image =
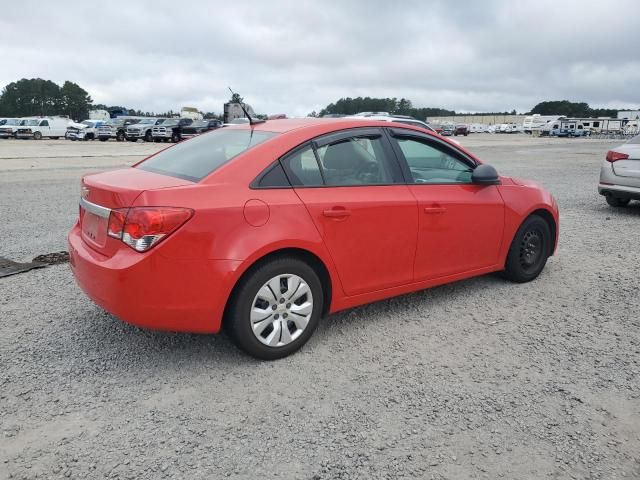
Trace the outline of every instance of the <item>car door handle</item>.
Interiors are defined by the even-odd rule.
[[[425,207],[424,209],[424,213],[427,214],[437,214],[444,213],[446,210],[446,208],[442,207]]]
[[[342,209],[329,209],[323,211],[323,215],[327,217],[334,218],[339,218],[346,217],[351,215],[351,211],[350,210]]]

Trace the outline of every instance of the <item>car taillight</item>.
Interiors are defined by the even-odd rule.
[[[193,210],[187,208],[167,207],[134,207],[127,209],[115,209],[111,211],[108,227],[108,235],[121,240],[130,247],[139,252],[146,251],[176,230],[193,216]]]
[[[608,151],[607,155],[606,156],[606,160],[609,162],[614,162],[620,160],[625,160],[629,158],[628,154],[612,151]]]
[[[126,217],[128,209],[115,209],[111,211],[109,218],[107,234],[112,237],[119,239],[122,239],[123,230]]]

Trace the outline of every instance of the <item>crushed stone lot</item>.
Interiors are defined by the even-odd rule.
[[[172,478],[395,479],[405,478],[448,479],[603,479],[640,478],[640,201],[624,209],[611,209],[597,192],[599,168],[606,151],[620,140],[530,138],[524,135],[477,134],[456,139],[501,173],[539,181],[557,197],[561,213],[560,247],[537,281],[519,286],[490,275],[384,301],[329,316],[301,352],[277,362],[259,362],[240,353],[226,337],[151,332],[124,324],[94,305],[76,285],[67,264],[59,264],[0,279],[0,478],[105,478],[154,479]],[[66,249],[66,234],[78,215],[79,178],[83,173],[130,165],[163,146],[139,143],[0,140],[0,256],[19,262]]]

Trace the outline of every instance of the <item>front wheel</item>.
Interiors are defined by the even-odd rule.
[[[177,143],[181,141],[181,135],[179,134],[180,133],[174,132],[171,137],[171,142],[173,143]]]
[[[116,133],[116,140],[119,142],[121,142],[125,140],[126,136],[124,132],[120,131]]]
[[[515,235],[509,250],[503,274],[508,279],[517,283],[524,283],[535,279],[541,273],[552,250],[552,241],[550,228],[548,224],[544,219],[537,215],[531,215],[522,224]]]
[[[42,135],[41,132],[34,132],[33,137],[36,140],[40,140],[42,139]]]
[[[152,133],[151,131],[147,131],[144,137],[144,141],[147,142],[151,142],[153,140]]]
[[[301,348],[311,336],[318,324],[323,310],[323,295],[322,286],[316,272],[306,263],[294,257],[286,257],[272,260],[259,266],[242,280],[232,295],[225,319],[225,327],[236,345],[253,357],[266,360],[273,360],[285,357]]]
[[[627,199],[623,198],[615,197],[612,195],[606,195],[605,197],[608,204],[613,207],[623,207],[627,206],[630,202],[630,199],[626,198]]]

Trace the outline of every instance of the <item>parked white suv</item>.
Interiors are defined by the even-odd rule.
[[[16,129],[16,138],[20,138],[24,139],[31,138],[38,140],[46,137],[54,139],[65,137],[68,125],[72,123],[68,118],[60,117],[46,117],[42,118],[38,118],[28,119]]]
[[[15,133],[18,127],[24,123],[27,119],[19,118],[10,118],[2,120],[5,122],[0,125],[0,138],[15,138]]]

